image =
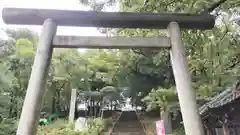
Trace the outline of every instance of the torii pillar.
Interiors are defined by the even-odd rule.
[[[44,94],[46,77],[48,73],[48,69],[51,62],[53,48],[52,43],[54,37],[56,33],[57,27],[57,25],[50,19],[46,19],[44,22],[42,29],[42,34],[41,32],[40,40],[34,62],[32,68],[31,76],[30,77],[26,94],[23,106],[19,124],[18,125],[17,135],[35,135],[36,133],[37,127],[39,120],[42,101],[42,98]]]
[[[171,43],[170,55],[171,57],[172,66],[175,80],[177,92],[179,100],[183,121],[184,126],[186,135],[204,135],[203,124],[202,126],[202,121],[199,114],[199,108],[196,103],[196,94],[192,87],[191,83],[192,83],[188,66],[188,64],[184,46],[182,42],[180,28],[177,22],[171,22],[168,27],[168,31]]]

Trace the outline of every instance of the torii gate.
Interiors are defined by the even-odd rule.
[[[185,131],[186,135],[204,135],[203,127],[196,102],[195,92],[192,88],[191,83],[191,79],[185,54],[185,50],[181,38],[180,28],[195,29],[210,29],[214,27],[215,21],[215,17],[207,14],[203,15],[174,14],[166,13],[161,14],[155,13],[141,13],[107,12],[94,12],[80,11],[58,10],[34,9],[4,8],[2,13],[3,19],[6,24],[33,25],[43,25],[39,43],[30,78],[19,124],[17,132],[17,135],[36,135],[42,99],[44,92],[44,88],[46,77],[51,60],[53,48],[106,48],[110,49],[115,48],[121,49],[140,48],[153,48],[157,49],[162,48],[168,48],[170,51],[173,71],[183,119]],[[140,38],[134,37],[129,38],[125,37],[90,37],[68,36],[56,36],[57,26],[71,26],[94,27],[125,28],[129,28],[168,29],[169,37],[162,37]]]

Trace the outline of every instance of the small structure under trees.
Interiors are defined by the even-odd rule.
[[[87,108],[88,109],[84,110],[85,114],[83,116],[81,113],[81,116],[89,117],[87,116],[94,117],[99,117],[103,118],[104,112],[104,108],[106,104],[110,105],[111,107],[111,111],[113,108],[113,101],[115,101],[115,102],[120,99],[120,93],[118,93],[115,87],[111,86],[106,86],[104,87],[98,91],[87,91],[76,94],[79,96],[72,99],[71,97],[71,101],[77,100],[76,99],[76,98],[80,101],[78,102],[85,104]],[[70,111],[69,117],[71,115],[77,114],[75,113]],[[72,108],[75,108],[75,106],[72,105]],[[73,116],[71,120],[73,120],[74,117]],[[75,101],[74,105],[77,103]],[[72,110],[76,110],[77,109],[72,109]],[[73,91],[72,91],[73,93],[75,92]],[[71,110],[71,108],[69,109]],[[115,105],[116,107],[116,104]]]
[[[200,108],[200,113],[202,117],[204,123],[205,131],[207,135],[239,135],[240,133],[240,106],[239,108],[240,100],[240,83],[239,81],[218,95],[212,98],[212,100],[201,107]]]
[[[80,11],[58,10],[29,9],[9,8],[4,8],[2,14],[4,22],[8,24],[33,25],[43,25],[42,32],[31,74],[21,116],[17,132],[17,135],[36,135],[37,127],[44,89],[46,77],[51,60],[53,49],[54,47],[63,48],[110,48],[123,48],[127,49],[136,48],[156,48],[154,49],[166,48],[170,50],[172,64],[180,106],[182,114],[186,135],[204,135],[202,124],[198,110],[195,93],[191,85],[191,79],[189,71],[184,47],[182,42],[180,28],[195,29],[210,29],[214,27],[215,21],[215,17],[208,14],[194,15],[170,13],[135,13],[113,12],[92,12]],[[169,37],[146,38],[108,37],[70,37],[66,36],[62,37],[55,36],[56,34],[57,26],[71,26],[117,28],[137,28],[160,29],[168,29]]]

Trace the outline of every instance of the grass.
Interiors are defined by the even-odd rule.
[[[52,123],[46,126],[49,128],[60,128],[60,129],[65,127],[68,123],[68,121],[64,119],[58,119]]]
[[[65,127],[66,127],[67,121],[64,119],[57,119],[57,120],[47,125],[43,126],[39,126],[38,129],[37,135],[53,134],[56,134],[52,132],[56,132],[56,131],[61,129]]]
[[[99,118],[95,118],[97,119],[88,119],[87,123],[88,123],[87,129],[85,129],[82,131],[76,131],[74,130],[75,124],[75,122],[70,122],[70,124],[67,120],[63,119],[59,119],[50,124],[43,126],[39,126],[38,130],[37,135],[98,135],[105,131],[106,126],[106,122],[103,120]]]

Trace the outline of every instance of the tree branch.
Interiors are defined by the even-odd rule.
[[[238,53],[237,55],[235,58],[234,57],[232,61],[231,59],[232,64],[226,68],[224,69],[227,70],[231,69],[235,67],[239,64],[240,64],[240,61]]]
[[[227,1],[228,0],[221,0],[213,4],[212,5],[212,6],[204,10],[202,13],[203,14],[209,13],[213,11],[214,10]]]
[[[133,49],[132,50],[133,52],[137,54],[141,55],[147,58],[152,60],[152,57],[147,54],[142,51],[144,50],[138,49],[139,50]]]
[[[132,49],[133,52],[137,54],[142,55],[146,57],[148,56],[146,55],[142,52],[142,51],[134,49]]]

